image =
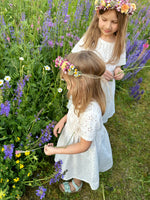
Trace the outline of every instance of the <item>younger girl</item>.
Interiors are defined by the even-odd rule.
[[[105,64],[96,54],[91,51],[82,51],[78,53],[72,53],[67,56],[67,60],[59,57],[56,61],[56,64],[60,66],[62,75],[67,84],[68,96],[72,95],[72,104],[71,104],[67,114],[57,124],[54,129],[54,134],[57,138],[57,134],[61,132],[62,128],[64,128],[58,140],[57,147],[53,147],[49,144],[44,146],[44,151],[46,155],[51,155],[56,154],[55,161],[62,160],[62,171],[68,170],[62,179],[70,181],[60,184],[60,190],[64,192],[70,193],[77,192],[82,189],[82,181],[89,183],[92,190],[98,189],[99,185],[99,172],[103,172],[111,168],[113,163],[112,157],[112,153],[108,134],[103,124],[102,120],[102,116],[105,111],[105,96],[101,87],[102,77],[105,71]]]
[[[90,25],[88,29],[84,35],[81,39],[75,46],[72,50],[72,52],[78,52],[82,50],[88,50],[88,49],[93,51],[105,62],[106,66],[106,70],[103,76],[109,83],[102,86],[102,87],[106,96],[106,109],[105,113],[103,117],[103,122],[106,123],[108,119],[115,113],[115,104],[114,100],[115,92],[115,80],[120,80],[123,78],[124,74],[120,66],[125,65],[126,63],[125,41],[128,15],[132,15],[135,9],[135,4],[127,2],[129,0],[95,0],[95,8],[96,12]]]

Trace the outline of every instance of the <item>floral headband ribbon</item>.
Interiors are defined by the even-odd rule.
[[[135,3],[129,3],[129,0],[95,0],[95,10],[104,10],[104,11],[109,9],[113,9],[117,10],[117,11],[128,15],[132,15],[136,9],[136,7]]]
[[[77,77],[81,76],[82,73],[76,69],[74,65],[68,62],[67,59],[61,58],[63,57],[58,56],[55,60],[55,67],[60,67],[61,70],[66,74],[71,75],[75,75],[73,76]]]

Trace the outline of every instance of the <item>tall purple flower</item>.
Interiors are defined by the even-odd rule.
[[[51,140],[52,134],[51,136],[52,132],[52,128],[54,128],[54,126],[55,122],[53,120],[53,122],[46,126],[47,127],[43,130],[44,129],[41,129],[42,135],[40,139],[40,143],[41,142],[39,145],[40,147],[41,145],[41,143],[49,142]]]
[[[26,81],[30,81],[29,80],[30,75],[26,76],[25,77],[25,78],[19,81],[19,83],[17,85],[17,89],[15,91],[15,96],[14,101],[17,101],[18,106],[19,106],[22,100],[21,99],[22,95],[23,97],[23,89],[26,83]]]
[[[14,148],[14,144],[9,144],[11,145],[4,145],[4,152],[5,154],[4,159],[8,158],[8,156],[11,160]]]
[[[131,96],[136,100],[138,100],[136,101],[140,100],[141,96],[144,92],[144,90],[141,90],[140,92],[140,83],[142,82],[142,78],[140,78],[135,82],[134,83],[135,85],[131,87],[130,88],[130,96]]]
[[[54,178],[51,178],[49,184],[52,185],[50,184],[55,183],[58,182],[62,177],[63,179],[64,174],[68,171],[66,169],[66,171],[62,173],[62,164],[63,164],[62,160],[57,161],[59,162],[55,162],[54,166],[55,170],[55,173]]]
[[[8,117],[10,110],[10,101],[6,100],[8,101],[5,101],[5,103],[1,103],[1,108],[0,115],[6,115]]]
[[[40,199],[43,199],[45,197],[45,193],[47,189],[42,186],[41,187],[40,186],[38,190],[36,190],[36,195],[40,197]]]

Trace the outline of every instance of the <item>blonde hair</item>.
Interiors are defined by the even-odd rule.
[[[121,55],[125,48],[125,42],[127,27],[128,20],[128,16],[125,14],[119,12],[115,10],[118,20],[118,29],[116,33],[115,32],[116,38],[114,48],[111,58],[108,62],[108,63],[112,64],[117,63]],[[99,38],[101,34],[101,32],[99,28],[99,21],[98,14],[100,15],[101,15],[105,12],[109,12],[109,10],[105,11],[103,10],[99,10],[99,14],[96,13],[93,18],[88,29],[85,34],[84,42],[83,47],[86,49],[94,50],[96,48],[98,41]]]
[[[105,71],[105,64],[94,52],[90,51],[81,51],[77,53],[71,53],[66,57],[68,61],[74,65],[76,69],[80,71],[82,73],[80,77],[77,77],[77,78],[72,75],[64,74],[62,75],[64,79],[68,79],[72,84],[73,82],[71,89],[71,95],[68,91],[68,97],[72,96],[72,100],[75,107],[75,111],[78,111],[78,115],[79,117],[80,113],[84,112],[90,102],[94,100],[97,101],[101,109],[103,115],[105,111],[105,96],[101,86],[101,77]],[[94,75],[95,78],[91,77]]]

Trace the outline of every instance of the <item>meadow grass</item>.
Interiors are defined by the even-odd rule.
[[[45,199],[56,200],[123,200],[148,200],[150,197],[150,174],[149,169],[150,165],[149,152],[149,147],[150,125],[149,126],[150,113],[149,109],[150,105],[150,84],[149,79],[150,73],[149,69],[143,69],[138,75],[139,77],[143,77],[142,87],[145,91],[144,95],[143,95],[141,100],[137,102],[130,98],[128,94],[128,88],[131,81],[123,82],[122,89],[116,91],[116,112],[114,116],[105,124],[109,134],[112,147],[114,163],[112,169],[106,172],[100,174],[100,186],[98,190],[94,191],[91,190],[88,184],[84,183],[82,190],[80,193],[68,195],[61,193],[58,188],[58,183],[51,185],[47,185],[47,191]],[[26,192],[21,200],[37,200],[38,198],[35,194],[36,188],[27,188]],[[46,176],[50,167],[46,165],[41,169]]]

